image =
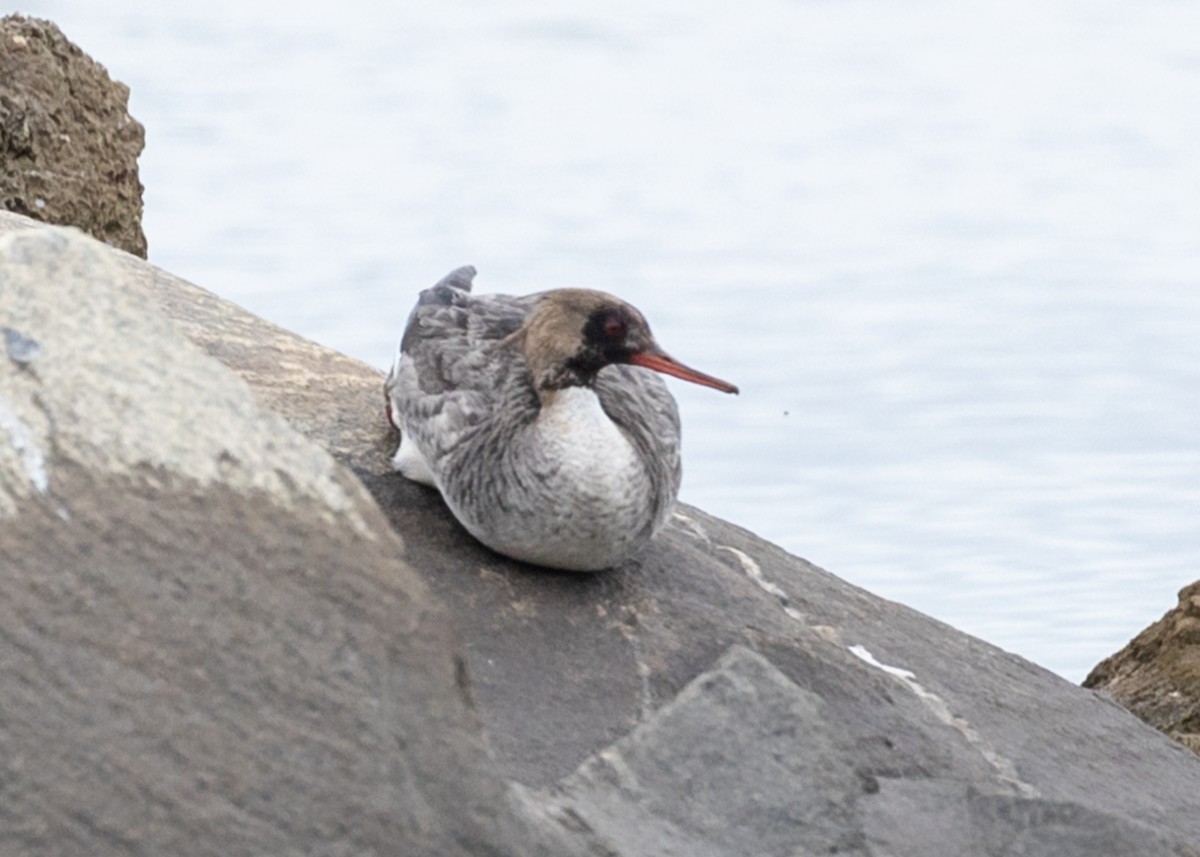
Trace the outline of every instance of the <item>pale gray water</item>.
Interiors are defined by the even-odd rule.
[[[672,383],[685,415],[685,500],[740,523],[852,581],[924,611],[1076,679],[1174,602],[1174,591],[1200,573],[1200,4],[1087,2],[956,3],[810,2],[559,4],[555,3],[209,2],[199,7],[134,0],[25,2],[22,11],[50,18],[133,90],[131,110],[147,127],[145,223],[152,261],[321,342],[385,367],[415,292],[462,262],[477,264],[482,289],[520,292],[565,285],[603,288],[633,300],[676,356],[742,386],[740,399]]]

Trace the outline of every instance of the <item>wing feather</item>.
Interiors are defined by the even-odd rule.
[[[406,326],[396,358],[385,385],[393,421],[417,446],[437,474],[437,463],[491,418],[501,397],[512,394],[513,373],[526,371],[520,355],[508,355],[502,360],[495,359],[494,349],[521,325],[535,298],[497,295],[476,296],[470,293],[475,268],[466,266],[455,270],[420,295]]]

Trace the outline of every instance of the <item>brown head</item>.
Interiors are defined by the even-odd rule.
[[[739,392],[734,385],[685,366],[667,355],[657,344],[644,317],[637,309],[613,296],[599,291],[576,289],[561,289],[543,293],[519,330],[504,341],[521,348],[537,389],[546,392],[577,386],[590,386],[600,369],[615,362],[640,366],[729,393]]]

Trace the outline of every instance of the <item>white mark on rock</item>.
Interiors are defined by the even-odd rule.
[[[17,454],[28,479],[39,492],[45,494],[49,488],[49,482],[44,453],[38,445],[33,432],[11,409],[4,400],[0,398],[0,426],[8,435],[11,446]]]
[[[747,576],[762,589],[772,595],[787,602],[788,597],[785,591],[780,587],[766,578],[757,562],[747,554],[739,549],[728,546],[722,545],[717,547],[734,555],[739,561]]]
[[[795,621],[805,624],[808,624],[805,615],[800,611],[788,605],[784,605],[783,610],[785,614]]]
[[[756,561],[742,550],[726,545],[714,545],[715,549],[727,551],[736,557],[748,577],[758,586],[769,594],[780,600],[783,611],[790,619],[807,625],[805,614],[790,605],[787,593],[779,586],[767,578]],[[713,544],[709,536],[699,523],[692,518],[679,512],[674,512],[673,517],[698,540],[707,545]]]
[[[640,681],[640,721],[645,721],[653,714],[654,710],[652,689],[650,684],[651,670],[649,666],[645,661],[640,640],[635,631],[627,625],[623,625],[622,629],[625,637],[629,640]]]
[[[840,632],[836,627],[828,625],[816,625],[811,628],[816,634],[826,641],[836,645],[842,645]]]
[[[1041,797],[1040,792],[1032,785],[1021,779],[1013,762],[1001,754],[964,719],[953,714],[948,705],[942,698],[926,689],[917,681],[914,673],[910,670],[881,663],[863,645],[848,646],[848,651],[870,665],[886,673],[902,683],[927,706],[939,720],[957,730],[983,757],[996,771],[1002,780],[1013,786],[1021,796],[1029,798]]]
[[[696,538],[700,541],[710,545],[711,541],[706,532],[695,520],[679,512],[674,512],[673,517],[679,522]]]
[[[790,605],[790,599],[785,590],[775,583],[768,579],[757,562],[745,552],[733,547],[724,545],[716,545],[717,549],[726,551],[734,555],[738,560],[748,578],[761,589],[779,600],[784,613],[791,619],[807,626],[806,616],[799,610]]]
[[[640,791],[641,787],[636,774],[619,752],[610,746],[597,754],[596,759],[603,763],[612,771],[616,784],[622,788],[634,792]]]
[[[908,670],[883,664],[876,659],[869,650],[859,644],[847,648],[850,652],[865,662],[887,673],[903,680],[915,680],[915,673]],[[924,695],[923,687],[918,695]]]

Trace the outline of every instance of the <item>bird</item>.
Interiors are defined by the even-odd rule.
[[[736,395],[738,387],[678,362],[659,347],[644,316],[630,304],[605,292],[563,287],[523,296],[471,293],[476,268],[464,265],[419,294],[385,383],[386,415],[401,437],[391,465],[408,479],[437,488],[452,514],[475,539],[502,555],[534,565],[572,571],[597,571],[614,567],[638,553],[668,521],[677,498],[681,476],[679,412],[661,373]]]

